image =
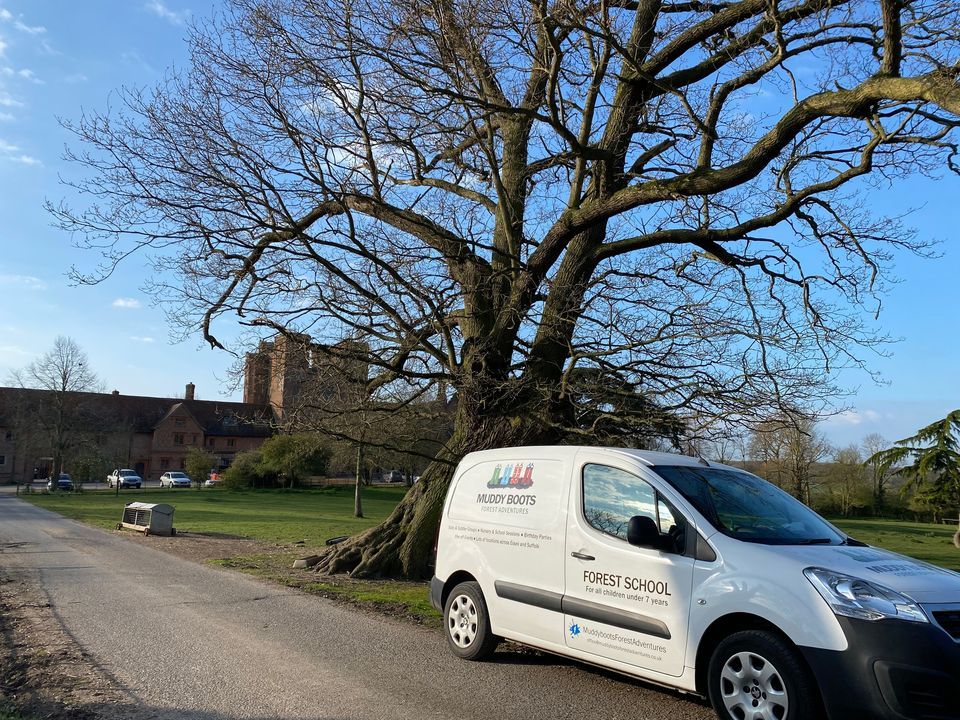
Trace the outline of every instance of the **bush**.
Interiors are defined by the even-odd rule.
[[[245,489],[272,486],[276,479],[275,475],[267,476],[263,471],[261,453],[257,451],[250,451],[237,454],[232,463],[221,475],[221,480],[224,486],[229,489]]]

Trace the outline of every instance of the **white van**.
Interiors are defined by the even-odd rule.
[[[870,546],[849,537],[774,485],[739,469],[684,456],[636,450],[581,447],[523,447],[468,454],[458,466],[447,495],[441,520],[431,601],[443,614],[449,647],[458,657],[480,661],[504,638],[706,697],[723,720],[801,720],[816,718],[960,719],[960,574]]]

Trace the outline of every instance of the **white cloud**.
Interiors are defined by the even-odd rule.
[[[181,25],[187,20],[190,14],[190,10],[185,10],[175,11],[166,6],[161,0],[151,0],[143,7],[158,17],[174,24]]]
[[[116,308],[129,309],[135,309],[140,308],[141,304],[139,300],[132,298],[118,298],[113,301],[112,306]]]
[[[32,156],[24,154],[7,158],[11,161],[30,166],[42,166],[43,163],[38,159]]]
[[[0,107],[22,107],[23,103],[13,98],[9,95],[1,91],[0,92]]]
[[[17,20],[14,25],[16,29],[27,34],[33,35],[45,33],[47,29],[43,26],[29,26],[19,20]]]
[[[17,71],[17,76],[21,78],[29,81],[35,84],[44,84],[44,82],[37,77],[33,70],[26,68],[24,68]]]
[[[7,10],[3,8],[0,8],[0,21],[5,21],[9,22],[13,19],[13,15]]]
[[[16,285],[36,290],[43,290],[47,288],[47,284],[42,280],[34,276],[15,274],[0,274],[0,285]]]
[[[7,153],[5,154],[14,153],[19,151],[19,147],[8,142],[0,138],[0,153]]]
[[[8,46],[8,45],[1,37],[0,39],[0,57],[3,57]]]
[[[0,112],[0,122],[11,122],[15,119],[13,115],[9,113],[5,112]]]
[[[873,410],[868,410],[859,411],[851,410],[842,412],[832,418],[836,422],[847,425],[858,426],[865,424],[875,424],[881,421],[883,418],[881,414]]]
[[[150,344],[155,342],[155,339],[153,337],[145,336],[130,336],[129,339],[133,341]]]
[[[85,74],[81,73],[74,73],[64,77],[64,81],[69,84],[75,84],[87,82],[89,79]]]

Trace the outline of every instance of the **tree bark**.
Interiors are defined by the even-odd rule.
[[[355,496],[354,497],[354,516],[358,518],[363,518],[361,494],[362,474],[363,450],[362,445],[358,444],[356,454]]]

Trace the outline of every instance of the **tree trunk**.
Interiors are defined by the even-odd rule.
[[[354,499],[354,516],[358,518],[363,518],[361,494],[363,449],[362,445],[358,444],[356,454],[355,494]]]
[[[461,409],[453,436],[444,450],[424,471],[420,479],[407,493],[389,517],[382,523],[327,550],[315,570],[322,574],[347,573],[354,577],[399,577],[413,579],[427,579],[431,571],[432,555],[445,495],[458,461],[467,452],[492,448],[553,442],[557,439],[546,428],[530,419],[493,417],[465,418],[466,413]]]

